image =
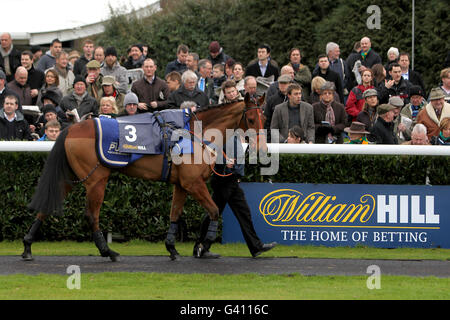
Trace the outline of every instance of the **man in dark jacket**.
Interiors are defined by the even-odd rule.
[[[86,68],[86,64],[93,59],[94,46],[94,42],[92,40],[88,39],[84,41],[83,46],[83,50],[84,54],[77,60],[76,60],[74,65],[73,72],[75,76],[78,75],[86,76],[87,72]]]
[[[3,33],[0,37],[1,44],[0,49],[0,68],[3,69],[7,77],[8,82],[13,80],[16,70],[21,64],[21,56],[20,52],[13,46],[11,35],[8,33]]]
[[[267,44],[263,44],[258,47],[258,61],[254,63],[249,65],[246,69],[245,74],[247,76],[262,77],[268,78],[269,77],[274,76],[274,81],[278,80],[279,72],[278,67],[275,67],[270,61],[270,55],[271,49]]]
[[[194,72],[188,70],[183,73],[181,80],[182,80],[182,86],[178,89],[169,95],[168,104],[168,108],[180,108],[181,104],[185,101],[192,101],[196,103],[200,107],[208,106],[209,102],[208,98],[205,93],[198,89],[197,84],[198,78]]]
[[[397,107],[387,104],[383,104],[378,107],[378,114],[379,116],[375,122],[371,130],[371,134],[375,137],[375,142],[378,144],[398,144],[398,140],[396,135],[394,132],[394,119],[395,115],[394,111]]]
[[[189,49],[187,45],[182,44],[178,46],[177,51],[177,59],[168,63],[166,67],[165,74],[166,75],[171,72],[174,71],[178,72],[182,75],[185,70],[187,70],[186,60],[189,53]]]
[[[223,50],[218,41],[212,41],[209,46],[209,54],[208,58],[211,62],[212,66],[219,64],[225,65],[226,61],[230,58]]]
[[[19,66],[16,71],[14,80],[8,83],[8,86],[10,90],[14,91],[19,98],[19,103],[22,105],[32,105],[32,101],[31,92],[30,86],[27,84],[28,74],[27,70],[23,66]]]
[[[409,94],[411,83],[407,80],[402,77],[402,71],[400,65],[397,63],[392,63],[390,66],[389,74],[391,78],[390,80],[385,80],[385,82],[380,84],[377,90],[379,93],[380,104],[388,103],[390,96],[398,96],[403,99],[404,104],[409,104]]]
[[[61,109],[65,112],[69,111],[76,110],[80,118],[89,113],[96,114],[98,113],[98,104],[95,98],[92,97],[88,94],[86,89],[87,87],[85,79],[79,75],[75,78],[73,86],[74,88],[73,92],[63,97],[63,98],[60,104]],[[70,113],[67,118],[74,117]]]
[[[45,81],[45,73],[40,70],[34,68],[33,63],[33,55],[31,51],[23,51],[21,57],[21,64],[28,72],[27,84],[30,86],[32,100],[32,104],[36,106],[37,99],[39,92]]]
[[[167,100],[170,94],[168,86],[166,82],[160,78],[156,76],[157,65],[155,64],[154,60],[147,58],[144,62],[142,67],[144,72],[144,77],[141,79],[133,83],[131,91],[135,93],[139,99],[138,110],[140,112],[150,112],[163,110],[167,108]]]
[[[330,82],[333,82],[340,99],[339,103],[344,103],[344,99],[343,86],[341,79],[341,78],[338,73],[335,72],[330,69],[330,63],[328,58],[325,54],[321,54],[318,58],[318,64],[319,68],[313,71],[312,76],[312,78],[319,76]]]
[[[12,95],[7,95],[4,100],[3,107],[0,111],[0,140],[33,140],[30,133],[30,129],[28,123],[21,112],[17,110],[18,108],[18,100],[16,96]]]

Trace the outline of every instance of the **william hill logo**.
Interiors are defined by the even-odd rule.
[[[315,226],[322,227],[327,226],[344,227],[386,227],[386,224],[439,224],[439,215],[434,213],[434,196],[425,196],[424,205],[420,206],[421,196],[393,195],[377,195],[365,194],[360,197],[358,203],[341,203],[336,195],[328,195],[321,192],[314,192],[306,196],[297,190],[287,189],[279,189],[265,195],[260,202],[259,210],[268,224],[275,227],[298,226]],[[423,214],[420,209],[424,210]]]

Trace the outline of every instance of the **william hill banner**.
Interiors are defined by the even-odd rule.
[[[251,210],[255,229],[263,242],[275,241],[282,244],[294,244],[336,246],[351,246],[360,245],[387,248],[406,247],[429,248],[435,247],[450,248],[450,186],[370,185],[350,185],[267,183],[241,183]],[[223,214],[223,243],[245,242],[238,223],[228,205]]]

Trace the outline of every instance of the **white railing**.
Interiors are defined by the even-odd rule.
[[[450,147],[444,146],[421,146],[399,145],[361,145],[339,144],[273,144],[269,143],[268,148],[270,153],[291,154],[345,154],[388,155],[414,155],[437,156],[450,156]],[[0,152],[48,152],[52,149],[54,142],[48,141],[37,141],[33,142],[23,141],[0,141]]]

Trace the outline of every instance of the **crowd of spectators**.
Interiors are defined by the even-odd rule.
[[[225,103],[248,95],[255,99],[265,93],[266,98],[263,106],[269,142],[308,143],[412,144],[450,145],[450,77],[449,58],[444,59],[439,83],[426,84],[433,89],[428,93],[420,73],[410,69],[410,55],[393,47],[388,50],[384,63],[381,55],[373,48],[370,39],[365,37],[355,43],[352,53],[345,59],[341,58],[339,45],[330,41],[318,57],[316,66],[308,66],[302,63],[302,51],[293,47],[287,54],[289,62],[281,67],[271,56],[271,47],[263,43],[255,49],[256,57],[249,57],[250,62],[246,64],[236,61],[226,53],[218,41],[212,41],[208,48],[209,56],[202,58],[185,44],[179,45],[172,61],[165,66],[158,66],[147,45],[135,44],[130,46],[125,58],[119,56],[116,48],[96,46],[92,40],[84,40],[81,54],[75,50],[66,51],[59,40],[55,39],[46,53],[36,46],[21,52],[15,48],[10,33],[5,33],[0,36],[0,140],[54,140],[60,131],[75,122],[104,114],[114,117],[181,107],[187,104],[196,107]],[[156,75],[158,67],[164,70],[164,80]],[[37,106],[38,111],[30,112],[28,106]],[[277,129],[279,134],[271,135],[271,129]]]

